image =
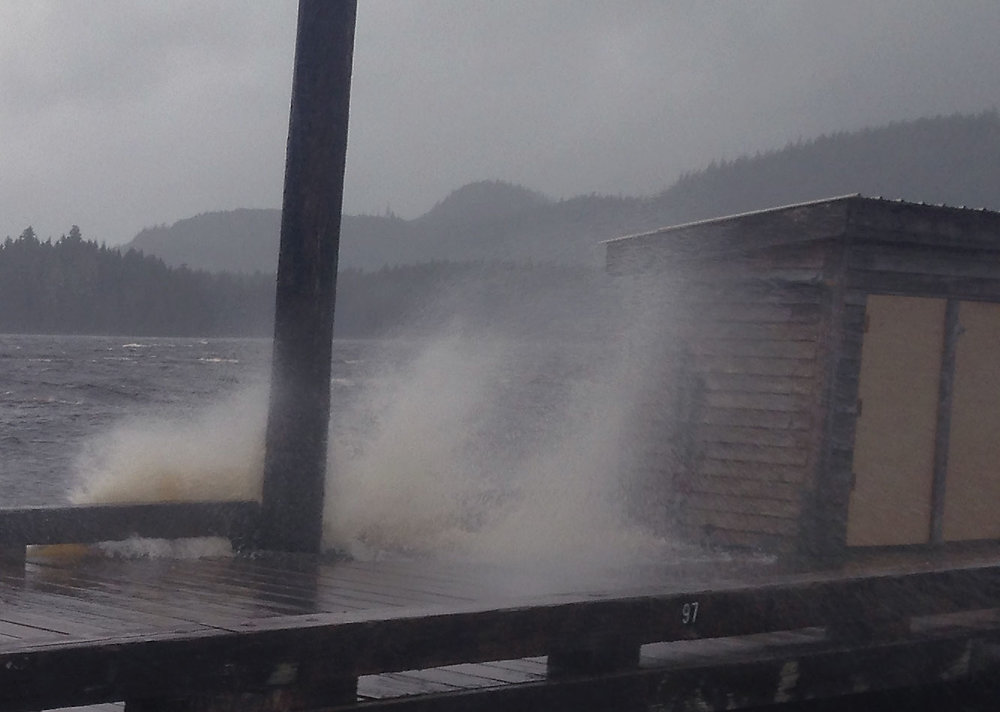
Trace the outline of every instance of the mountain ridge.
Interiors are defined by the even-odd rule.
[[[408,221],[393,215],[344,215],[340,257],[341,267],[366,270],[437,260],[512,260],[595,265],[601,262],[600,240],[685,222],[854,193],[923,202],[1000,209],[1000,117],[995,109],[978,114],[938,116],[825,135],[752,156],[710,163],[706,168],[684,174],[668,188],[647,197],[617,197],[595,194],[556,200],[530,188],[501,181],[478,181],[456,189],[423,215]],[[276,209],[242,209],[233,211],[205,213],[165,227],[145,228],[127,246],[158,256],[167,263],[215,271],[274,272],[281,212]]]

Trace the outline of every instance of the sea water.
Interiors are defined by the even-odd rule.
[[[660,554],[669,544],[630,519],[622,498],[621,429],[635,383],[622,376],[620,355],[608,343],[516,341],[457,335],[433,339],[335,340],[333,348],[332,401],[325,541],[327,547],[361,557],[400,554],[577,568]],[[2,506],[98,502],[255,498],[260,490],[270,354],[269,340],[0,335],[0,388],[3,456],[0,477]]]

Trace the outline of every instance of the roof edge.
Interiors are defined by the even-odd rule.
[[[652,236],[710,224],[715,224],[738,220],[757,215],[765,215],[783,211],[818,205],[855,200],[881,200],[887,202],[907,202],[900,200],[892,200],[866,197],[857,193],[807,201],[736,213],[666,226],[643,232],[629,234],[601,241],[601,245],[632,239]]]

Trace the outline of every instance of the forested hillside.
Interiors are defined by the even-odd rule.
[[[58,333],[199,336],[271,336],[273,320],[274,278],[270,275],[235,275],[167,266],[161,259],[130,249],[123,252],[84,239],[76,226],[57,240],[40,241],[30,228],[0,244],[0,333]],[[437,333],[444,327],[461,330],[472,326],[510,335],[541,335],[574,337],[600,329],[600,319],[616,303],[605,294],[606,277],[595,269],[569,266],[443,261],[373,271],[345,270],[339,276],[335,331],[340,338]]]
[[[1000,117],[996,113],[928,119],[797,143],[771,153],[714,164],[683,177],[662,194],[643,198],[588,196],[556,201],[521,187],[495,181],[470,184],[453,193],[420,218],[405,221],[394,215],[344,217],[336,324],[338,336],[376,336],[406,331],[426,334],[445,325],[459,329],[472,324],[509,333],[573,336],[594,330],[615,302],[606,294],[599,241],[609,237],[676,223],[854,192],[919,201],[1000,209]],[[30,228],[0,245],[0,332],[159,334],[164,335],[270,335],[279,217],[277,210],[242,210],[202,215],[166,228],[149,229],[120,251],[84,239],[78,227],[56,240],[40,240]]]
[[[924,119],[795,142],[778,151],[713,163],[704,169],[686,174],[663,192],[647,197],[584,196],[556,201],[521,187],[491,180],[461,187],[420,218],[405,220],[389,213],[379,216],[344,216],[341,246],[341,267],[366,270],[436,260],[528,260],[599,266],[602,256],[601,239],[683,222],[852,193],[925,202],[1000,209],[1000,116],[993,111],[971,116],[960,115]],[[213,270],[274,272],[280,219],[278,210],[240,210],[224,213],[210,213],[139,233],[131,246],[162,257],[167,263]]]
[[[7,238],[0,247],[0,333],[72,333],[154,335],[262,335],[268,333],[273,307],[273,277],[219,274],[167,266],[161,259],[133,250],[119,251],[84,239],[76,226],[57,240],[40,241],[30,226],[16,239]]]
[[[857,132],[835,134],[808,141],[797,141],[781,150],[714,164],[705,169],[682,177],[673,186],[653,200],[665,211],[685,221],[852,193],[918,202],[1000,210],[1000,115],[996,110],[973,116],[958,115],[901,122]]]

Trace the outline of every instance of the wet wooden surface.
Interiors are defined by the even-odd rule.
[[[0,567],[0,659],[11,660],[21,651],[75,650],[83,660],[88,650],[165,636],[173,639],[260,628],[270,621],[279,628],[294,620],[305,624],[323,617],[323,621],[379,619],[398,611],[409,616],[514,605],[535,599],[547,600],[556,594],[601,598],[613,591],[625,592],[659,583],[719,580],[721,575],[714,562],[688,563],[588,576],[553,571],[436,563],[418,560],[364,562],[297,556],[224,557],[196,559],[107,557],[90,548],[77,546],[29,547],[26,564]],[[358,683],[359,701],[477,689],[546,679],[546,658],[538,657],[475,663],[361,676]],[[122,703],[106,703],[87,708],[96,711],[121,710]],[[739,567],[728,565],[730,574]]]
[[[135,634],[237,627],[246,622],[279,617],[350,613],[355,620],[360,612],[426,608],[428,612],[456,609],[486,602],[498,604],[557,594],[607,595],[610,591],[644,590],[655,584],[689,585],[694,579],[706,584],[724,578],[714,564],[705,563],[658,567],[660,571],[636,569],[589,577],[484,566],[433,563],[417,560],[371,562],[324,560],[302,556],[223,557],[199,559],[106,557],[80,547],[38,547],[29,550],[25,567],[0,567],[0,653],[29,644],[110,638]],[[738,571],[734,565],[727,565],[727,572]]]
[[[40,689],[34,693],[14,671],[0,672],[8,688],[0,692],[0,709],[31,709],[32,694],[52,705],[110,701],[134,684],[125,678],[138,672],[140,689],[162,692],[173,674],[194,689],[220,674],[211,667],[215,657],[246,668],[248,677],[259,676],[258,660],[281,660],[296,645],[300,661],[324,652],[348,677],[358,677],[357,698],[370,701],[483,690],[498,709],[520,702],[507,689],[552,684],[545,656],[556,640],[586,646],[624,643],[642,646],[641,663],[628,680],[658,694],[668,669],[699,670],[676,683],[703,685],[704,665],[716,665],[719,680],[747,660],[769,660],[779,673],[788,653],[818,655],[826,666],[855,653],[850,641],[830,650],[830,631],[842,616],[873,622],[869,635],[894,610],[905,616],[1000,606],[1000,558],[992,548],[931,556],[921,553],[873,554],[828,571],[802,571],[761,560],[666,563],[584,576],[556,572],[401,560],[372,562],[327,561],[301,556],[183,560],[167,558],[121,559],[79,555],[81,550],[30,550],[26,566],[0,569],[0,665],[38,665]],[[914,618],[913,630],[947,628],[950,636],[940,658],[942,675],[969,656],[960,646],[971,631],[996,631],[995,615],[972,612],[959,619]],[[116,670],[121,679],[88,687],[86,670]],[[691,626],[680,620],[687,599],[702,606]],[[571,701],[588,689],[566,679],[561,688]],[[589,677],[596,690],[615,690],[616,678],[602,688],[602,673]],[[831,596],[847,593],[846,609],[832,609]],[[64,684],[65,698],[43,687]],[[881,596],[895,592],[904,600],[881,602]],[[828,623],[828,629],[808,625],[812,620]],[[195,679],[204,665],[205,679]]]

